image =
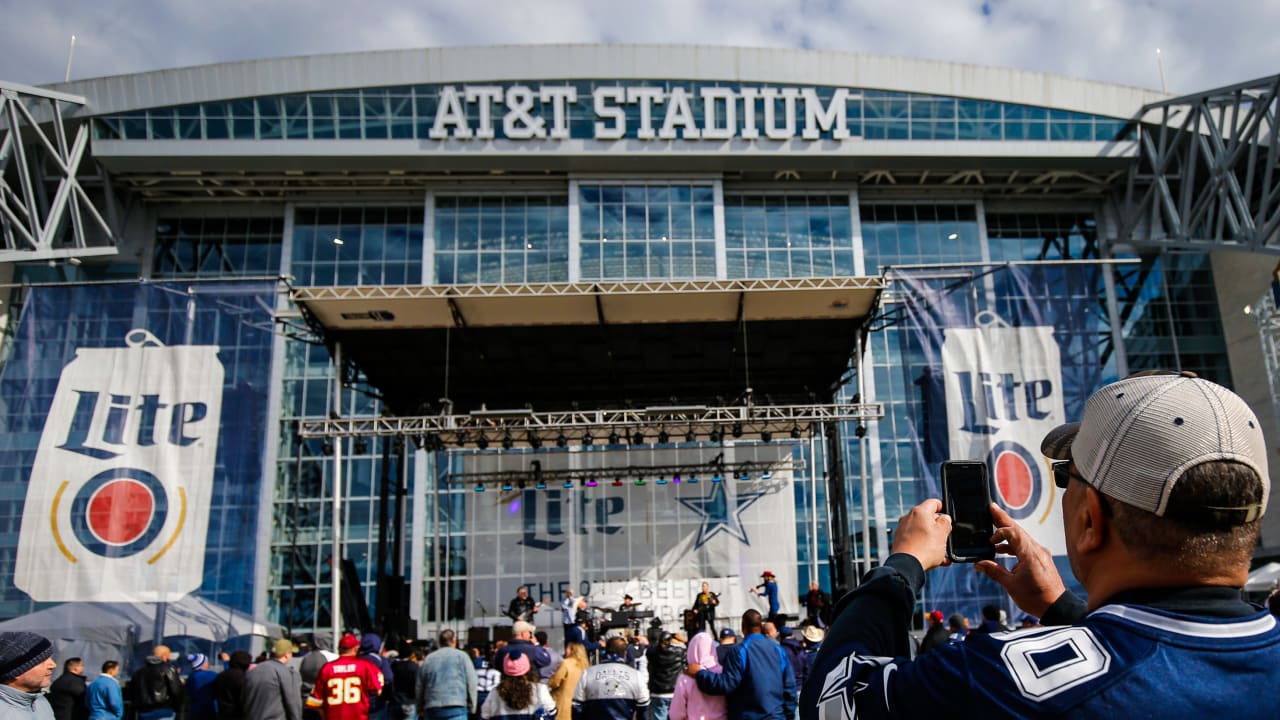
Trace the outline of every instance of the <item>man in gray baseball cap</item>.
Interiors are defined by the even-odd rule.
[[[1087,402],[1082,421],[1053,429],[1041,443],[1061,498],[1067,554],[1073,573],[1087,591],[1087,601],[1068,593],[1049,553],[993,503],[996,550],[1017,558],[1011,567],[996,561],[979,561],[975,569],[1000,584],[1024,612],[1039,616],[1046,627],[982,635],[909,660],[906,636],[925,573],[946,562],[945,544],[952,525],[937,498],[923,501],[902,518],[894,534],[892,554],[841,602],[802,694],[802,720],[897,717],[1157,717],[1252,716],[1260,708],[1280,706],[1280,625],[1274,617],[1243,599],[1242,592],[1270,491],[1266,447],[1257,418],[1243,400],[1225,388],[1186,372],[1144,372],[1100,388]]]

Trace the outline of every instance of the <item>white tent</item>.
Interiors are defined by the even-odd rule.
[[[1271,562],[1252,571],[1249,575],[1244,589],[1248,592],[1268,592],[1280,584],[1280,562]]]
[[[54,643],[55,659],[60,663],[67,658],[77,656],[84,659],[88,676],[93,677],[104,660],[119,660],[128,668],[136,645],[155,644],[154,631],[157,603],[91,603],[69,602],[0,623],[0,631],[27,631],[45,636]],[[255,620],[250,616],[223,605],[187,595],[183,600],[167,603],[163,638],[191,637],[221,645],[231,639],[244,636],[278,637],[283,633],[280,626]]]

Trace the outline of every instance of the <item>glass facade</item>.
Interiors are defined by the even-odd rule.
[[[160,219],[156,228],[152,276],[158,278],[275,277],[279,272],[284,219],[276,217],[189,218]]]
[[[732,278],[778,278],[855,276],[853,237],[848,195],[745,195],[725,194],[725,230],[728,276]]]
[[[441,196],[435,198],[434,231],[434,282],[441,284],[471,284],[565,282],[569,279],[568,196],[549,195]]]
[[[168,140],[431,139],[443,93],[455,96],[470,128],[481,128],[480,102],[467,102],[462,86],[417,85],[340,90],[242,99],[142,110],[96,118],[96,134],[103,139]],[[1117,140],[1132,132],[1124,119],[1018,104],[882,90],[860,90],[819,86],[787,89],[797,93],[789,99],[782,96],[752,101],[758,110],[751,114],[757,127],[763,129],[767,102],[776,127],[791,113],[797,131],[807,127],[803,90],[810,90],[825,111],[840,90],[844,93],[845,128],[851,137],[873,140],[951,140],[1085,142]],[[660,130],[672,92],[679,91],[687,97],[691,117],[700,122],[706,115],[702,90],[717,88],[733,92],[778,93],[777,87],[726,82],[580,80],[576,81],[508,82],[482,86],[494,98],[504,98],[513,86],[532,88],[527,98],[529,113],[545,122],[554,117],[556,99],[540,96],[539,88],[572,88],[577,102],[565,102],[565,124],[569,139],[594,139],[597,116],[592,94],[603,90],[625,120],[625,138],[641,140],[643,103],[627,100],[627,88],[650,88],[665,100],[652,102],[650,127]],[[494,139],[507,139],[510,132],[526,133],[523,122],[509,128],[501,117],[505,108],[495,100],[489,110],[499,118],[490,122]],[[746,126],[748,114],[739,98],[734,130],[740,133]],[[819,139],[833,139],[832,129],[816,129]],[[715,101],[717,117],[724,117],[723,101]]]
[[[712,185],[669,184],[603,184],[579,186],[581,278],[585,280],[618,280],[716,278],[715,243],[716,238],[714,189]]]
[[[296,211],[290,271],[296,284],[304,286],[355,286],[421,284],[423,275],[424,231],[422,207],[350,207],[300,208]]]

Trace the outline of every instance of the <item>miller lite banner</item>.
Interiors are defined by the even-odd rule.
[[[1060,492],[1054,485],[1047,459],[1039,452],[1042,439],[1053,427],[1080,417],[1087,397],[1114,372],[1114,356],[1106,342],[1109,327],[1092,299],[1100,296],[1101,279],[1097,267],[1083,265],[1009,266],[974,275],[972,282],[956,280],[957,271],[895,271],[890,274],[903,314],[902,355],[913,360],[903,365],[907,387],[917,394],[909,408],[920,413],[909,420],[918,454],[914,462],[920,497],[940,497],[939,470],[945,460],[979,460],[987,463],[991,497],[1053,555],[1065,555]],[[929,579],[935,591],[969,597],[983,591],[980,577],[970,571],[943,569]]]
[[[1053,326],[1012,327],[994,321],[974,328],[945,328],[942,355],[950,459],[982,459],[988,466],[992,498],[1039,542],[1056,555],[1065,554],[1060,502],[1047,462],[1040,452],[1040,441],[1048,431],[1065,422],[1060,357]]]
[[[23,507],[12,585],[36,601],[171,602],[201,590],[222,589],[228,605],[251,610],[253,553],[266,421],[266,379],[269,375],[271,286],[260,283],[194,283],[175,286],[124,283],[113,285],[30,288],[0,387],[0,427],[10,440],[0,451],[0,462],[14,470],[3,482],[20,486]],[[220,565],[208,568],[204,558],[217,555]]]
[[[681,627],[682,612],[691,607],[703,581],[719,596],[718,623],[734,627],[742,612],[752,608],[769,613],[761,576],[766,570],[776,575],[781,613],[797,613],[799,605],[794,482],[786,461],[794,448],[781,444],[750,448],[723,447],[725,463],[748,461],[758,466],[776,463],[772,472],[755,472],[747,479],[716,474],[700,455],[708,450],[575,451],[542,458],[549,467],[632,468],[618,471],[616,481],[607,474],[594,485],[548,483],[548,487],[469,493],[467,509],[468,596],[472,609],[496,620],[520,585],[528,586],[532,598],[548,606],[533,621],[550,629],[560,627],[559,602],[569,588],[593,606],[615,608],[627,593],[669,629]],[[470,471],[493,471],[512,460],[491,454],[471,456],[464,461]],[[686,467],[679,480],[633,471],[644,466]]]

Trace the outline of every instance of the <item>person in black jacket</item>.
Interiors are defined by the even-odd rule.
[[[87,681],[83,673],[83,663],[80,657],[73,657],[64,662],[64,671],[52,684],[48,691],[48,699],[56,720],[86,720],[88,716],[88,709],[84,702],[87,688]]]
[[[228,661],[228,667],[214,680],[214,695],[218,710],[218,720],[248,720],[244,695],[245,675],[252,662],[252,656],[246,651],[238,650],[232,653]]]
[[[928,629],[921,643],[917,655],[923,655],[937,648],[948,644],[950,640],[950,630],[944,622],[944,617],[941,611],[935,610],[927,614]]]
[[[176,718],[184,706],[184,686],[178,671],[170,662],[170,649],[163,645],[158,645],[153,648],[152,655],[146,658],[146,663],[140,671],[134,674],[131,683],[140,720],[163,720]]]
[[[663,633],[658,644],[650,647],[646,653],[650,702],[647,720],[666,720],[673,696],[677,679],[683,672],[687,645],[683,636],[678,633]]]

